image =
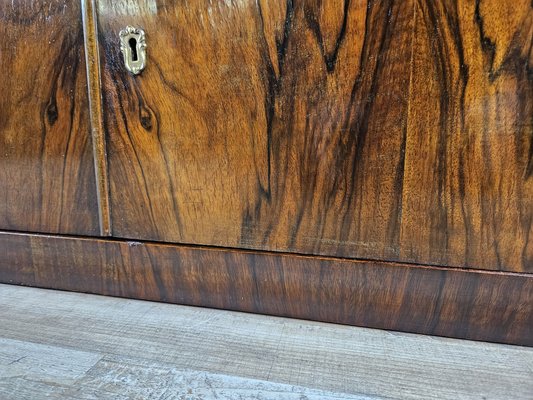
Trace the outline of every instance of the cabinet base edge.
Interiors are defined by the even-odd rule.
[[[434,267],[386,262],[352,260],[165,244],[4,232],[0,232],[0,282],[56,289],[257,313],[408,332],[521,345],[533,346],[533,275]]]

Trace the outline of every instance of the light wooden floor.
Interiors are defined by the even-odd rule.
[[[0,399],[190,399],[299,399],[533,399],[533,349],[439,338],[239,313],[88,295],[0,285]]]

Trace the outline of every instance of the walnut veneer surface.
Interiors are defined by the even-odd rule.
[[[442,335],[527,344],[532,344],[533,194],[533,5],[527,0],[401,0],[259,0],[255,1],[161,0],[112,1],[108,0],[0,0],[0,93],[0,281],[227,308]],[[129,25],[146,31],[147,68],[138,76],[126,71],[120,50],[119,31]]]

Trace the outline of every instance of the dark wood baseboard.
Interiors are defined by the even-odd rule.
[[[351,260],[272,253],[112,240],[0,232],[0,282],[149,300],[267,314],[384,329],[469,339],[533,346],[533,275],[420,266],[386,262]]]

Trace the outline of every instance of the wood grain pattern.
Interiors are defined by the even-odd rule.
[[[196,1],[132,2],[99,0],[99,31],[103,54],[103,80],[108,138],[111,198],[114,235],[122,237],[343,256],[394,258],[399,252],[401,185],[405,139],[413,12],[413,2],[307,1],[271,1],[215,2]],[[118,31],[127,25],[139,26],[147,32],[148,68],[137,78],[126,73],[117,45]]]
[[[503,5],[493,0],[431,2],[427,1],[255,1],[207,3],[202,1],[98,1],[109,153],[111,199],[116,237],[154,240],[460,267],[533,272],[533,166],[533,86],[531,78],[532,8],[526,0]],[[141,76],[131,77],[124,69],[117,45],[117,32],[128,23],[143,28],[148,34],[148,66]]]
[[[533,346],[533,275],[524,274],[425,267],[391,263],[238,251],[148,243],[1,233],[0,238],[0,282],[77,291],[259,313],[410,332]]]
[[[49,1],[23,0],[15,2],[0,0],[0,70],[2,75],[0,89],[0,229],[93,235],[98,233],[98,216],[87,108],[87,93],[80,8],[77,2],[55,0]]]
[[[469,1],[440,1],[424,0],[417,3],[412,81],[406,152],[401,243],[402,259],[415,262],[533,272],[533,4],[529,0],[505,1],[483,0]]]

